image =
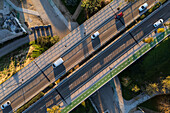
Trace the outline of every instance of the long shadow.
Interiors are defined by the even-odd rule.
[[[53,33],[51,25],[48,25],[48,26],[50,30],[51,35],[53,38]]]
[[[47,37],[48,36],[50,35],[49,31],[48,27],[49,28],[48,26],[44,26],[45,32]]]
[[[51,22],[58,31],[62,32],[66,35],[69,30],[62,20],[61,20],[54,10],[53,8],[48,1],[49,0],[40,0],[41,3],[44,9],[44,10],[46,13]],[[50,9],[52,10],[49,10]],[[62,25],[59,25],[60,24]]]
[[[125,25],[124,18],[122,17],[119,19],[115,19],[116,27],[119,32],[123,27],[124,29]]]
[[[37,31],[38,38],[39,37],[41,36],[40,31],[39,29],[35,30]]]
[[[41,35],[44,36],[45,36],[44,27],[43,26],[39,26],[41,31]]]

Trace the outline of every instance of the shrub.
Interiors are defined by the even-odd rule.
[[[164,28],[158,28],[157,31],[157,33],[160,33],[165,31]]]
[[[144,14],[140,16],[140,18],[142,21],[145,17],[145,14]]]
[[[153,37],[151,37],[143,39],[143,42],[148,43],[150,43],[154,41]]]
[[[160,3],[156,3],[152,8],[153,8],[153,11],[160,7],[161,4]]]
[[[19,113],[21,113],[30,106],[42,97],[45,95],[43,94],[45,93],[41,92],[39,93],[29,101],[24,105],[22,106],[18,109],[17,110],[16,112]]]

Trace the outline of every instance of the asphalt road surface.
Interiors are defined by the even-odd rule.
[[[100,32],[100,36],[94,40],[92,42],[90,36],[87,36],[87,39],[83,40],[84,41],[74,48],[74,49],[63,56],[62,56],[64,60],[65,61],[63,65],[59,66],[58,68],[53,70],[53,68],[51,67],[45,70],[44,72],[48,77],[51,81],[54,81],[56,77],[56,75],[62,74],[66,72],[79,62],[84,58],[90,54],[91,52],[95,51],[96,47],[100,46],[108,40],[120,30],[120,29],[125,26],[118,20],[115,21],[114,16],[107,22],[100,26],[102,26],[98,31]],[[10,100],[12,102],[11,106],[12,107],[3,111],[9,111],[13,109],[11,108],[16,108],[19,104],[23,103],[31,96],[37,92],[37,89],[44,87],[45,88],[49,83],[48,81],[41,72],[38,72],[39,76],[35,79],[29,83],[13,95],[7,100]],[[144,0],[142,0],[133,4],[132,6],[126,7],[118,12],[122,11],[123,12],[125,16],[121,19],[125,22],[125,24],[133,20],[133,18],[139,14],[138,8],[142,3],[143,5]],[[73,84],[74,85],[70,86],[71,88],[70,92],[75,90],[75,87],[77,83],[73,83]],[[148,4],[150,5],[152,4],[154,0],[149,0]],[[97,71],[100,70],[104,66],[100,65],[100,69],[95,70]],[[73,77],[75,81],[78,79],[76,75],[75,77]],[[83,74],[85,74],[84,76],[87,74],[89,78],[92,76],[85,73]],[[80,82],[80,86],[85,80],[84,80]],[[91,70],[89,70],[88,73],[91,73]],[[69,84],[72,84],[71,81],[68,85],[69,87]],[[89,66],[94,65],[96,64],[92,64]],[[59,92],[61,89],[62,88],[59,88]],[[61,91],[62,93],[65,91]],[[64,94],[62,95],[66,95],[68,94]],[[80,72],[82,71],[77,71]],[[64,86],[65,88],[65,83]],[[31,87],[34,86],[33,88]]]
[[[130,48],[137,44],[129,33],[126,33],[126,34],[122,36],[120,40],[114,43],[100,53],[94,58],[89,62],[82,67],[82,68],[77,71],[69,78],[62,84],[57,87],[57,89],[65,99],[70,97],[71,94],[76,91],[76,89],[81,87],[84,83],[90,80],[95,76],[98,75],[96,74],[105,68],[102,67],[104,67],[111,63],[116,59],[118,58],[125,52]],[[161,8],[158,12],[153,15],[141,24],[131,31],[132,35],[136,37],[134,38],[137,40],[141,40],[142,38],[156,28],[153,27],[153,23],[157,21],[158,19],[163,18],[161,19],[166,20],[169,18],[170,14],[169,10],[170,4],[170,3],[165,7]],[[41,100],[42,101],[38,103],[31,108],[28,112],[31,113],[41,113],[46,111],[45,107],[42,106],[50,107],[52,106],[48,106],[48,103],[52,102],[55,104],[59,103],[61,100],[60,96],[58,95],[56,91],[53,91],[50,95]]]

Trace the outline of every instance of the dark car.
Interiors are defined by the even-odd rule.
[[[119,14],[115,16],[115,19],[120,19],[123,15],[123,13],[121,11]]]

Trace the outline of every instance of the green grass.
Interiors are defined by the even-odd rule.
[[[160,78],[163,78],[167,77],[170,72],[170,64],[169,66],[170,58],[170,50],[169,52],[170,44],[170,37],[167,38],[163,40],[163,41],[137,61],[121,73],[119,75],[120,80],[123,87],[122,88],[123,97],[128,100],[138,94],[131,91],[131,90],[134,85],[140,86],[140,88],[145,89],[145,86],[146,88],[147,84],[157,82],[157,84],[160,80]]]
[[[89,99],[88,99],[86,100],[85,101],[85,106],[84,106],[81,104],[71,111],[70,113],[96,113],[96,112],[91,103]]]
[[[139,107],[142,107],[150,109],[154,111],[161,112],[166,112],[161,110],[163,109],[161,108],[167,108],[165,107],[170,104],[169,101],[170,103],[170,94],[166,95],[159,95],[154,97],[139,105]],[[169,110],[170,108],[169,108],[168,107],[168,106],[167,107]]]
[[[76,9],[78,6],[81,0],[77,0],[77,4],[75,6],[67,5],[65,2],[65,0],[61,0],[64,5],[65,5],[69,12],[73,15],[76,10]]]

